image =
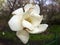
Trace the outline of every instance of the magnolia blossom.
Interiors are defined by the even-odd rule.
[[[46,24],[41,24],[42,18],[43,20],[43,15],[39,15],[40,13],[40,9],[38,5],[36,4],[37,5],[31,4],[26,4],[24,8],[24,10],[23,12],[23,8],[20,8],[12,12],[13,16],[9,21],[8,23],[12,31],[16,31],[16,34],[19,39],[25,44],[28,42],[29,36],[29,32],[31,34],[35,34],[43,32],[47,29],[48,25]]]

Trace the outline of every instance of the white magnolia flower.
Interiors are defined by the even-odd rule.
[[[43,15],[39,15],[40,11],[40,9],[38,5],[28,4],[24,7],[25,12],[23,12],[23,8],[20,8],[12,12],[12,14],[14,14],[12,18],[10,19],[8,23],[12,31],[17,31],[17,33],[16,34],[19,39],[25,44],[28,42],[29,37],[29,33],[34,34],[43,32],[47,29],[48,25],[46,24],[40,24],[43,18]]]

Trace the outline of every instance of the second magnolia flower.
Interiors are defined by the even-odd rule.
[[[28,4],[27,5],[26,4],[24,8],[25,12],[24,13],[23,8],[20,8],[12,12],[13,16],[9,21],[8,23],[12,31],[17,31],[17,33],[16,34],[19,39],[25,44],[28,42],[29,37],[29,33],[34,34],[40,33],[45,31],[47,29],[48,25],[46,24],[40,24],[43,18],[43,15],[39,15],[40,13],[40,9],[38,5]]]

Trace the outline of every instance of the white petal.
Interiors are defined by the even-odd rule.
[[[45,31],[47,29],[48,25],[46,24],[42,24],[40,25],[37,27],[36,27],[31,31],[27,30],[28,32],[32,34],[41,33]]]
[[[22,31],[18,31],[17,34],[16,34],[19,39],[25,44],[28,42],[29,38],[29,33],[24,30],[20,30]]]
[[[39,16],[41,15],[38,15],[34,14],[36,15],[31,15],[32,19],[31,17],[32,21],[32,23],[34,26],[38,26],[41,22],[43,18],[43,15]]]
[[[20,8],[12,12],[12,14],[19,15],[23,14],[23,8]]]
[[[30,3],[34,3],[34,0],[29,0]]]
[[[34,5],[30,4],[26,4],[24,8],[25,9],[25,13],[26,12]]]
[[[21,30],[23,28],[21,24],[22,20],[22,15],[14,15],[9,21],[8,23],[11,29],[11,30],[16,31]]]
[[[22,23],[23,27],[27,28],[31,30],[33,29],[33,25],[29,22],[25,20],[24,19]]]
[[[38,14],[39,16],[40,12],[40,7],[36,4],[33,9],[31,13],[32,14]]]
[[[24,8],[26,13],[28,10],[30,11],[29,9],[33,9],[31,11],[31,14],[40,14],[40,8],[37,4],[35,5],[31,4],[27,4],[27,6],[26,4]]]

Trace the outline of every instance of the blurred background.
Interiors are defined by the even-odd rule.
[[[11,30],[8,25],[8,22],[11,17],[12,17],[12,13],[11,15],[12,11],[13,11],[21,7],[23,8],[27,3],[32,3],[33,1],[34,4],[38,4],[40,7],[41,8],[40,15],[44,15],[44,19],[43,19],[42,23],[47,23],[49,25],[48,29],[44,32],[37,35],[30,35],[30,39],[28,43],[26,45],[60,45],[60,0],[0,0],[0,45],[24,45],[16,36],[15,34],[16,32],[11,31]]]

